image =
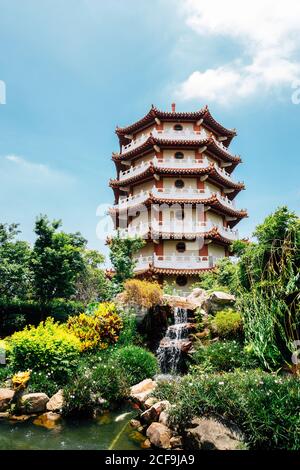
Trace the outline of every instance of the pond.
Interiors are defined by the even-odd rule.
[[[141,448],[144,437],[130,426],[129,422],[137,413],[130,408],[125,407],[115,412],[106,413],[93,420],[77,419],[62,420],[51,429],[45,427],[40,425],[34,424],[36,417],[24,422],[16,421],[0,420],[0,450],[105,450],[109,449],[114,450],[137,450]]]

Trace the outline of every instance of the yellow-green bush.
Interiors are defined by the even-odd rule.
[[[64,382],[73,370],[80,355],[80,342],[76,336],[67,330],[65,326],[55,323],[53,319],[49,318],[45,322],[41,322],[37,327],[31,326],[26,328],[22,331],[14,333],[10,339],[10,358],[13,369],[17,371],[22,370],[35,370],[44,371],[54,380],[60,381]]]
[[[92,315],[90,315],[83,313],[78,316],[69,318],[67,324],[67,328],[79,339],[81,352],[94,349],[106,349],[109,345],[114,343],[118,340],[120,332],[123,326],[121,318],[118,313],[115,304],[111,302],[100,303],[94,311]]]
[[[216,332],[221,338],[230,338],[235,337],[241,335],[242,331],[242,318],[240,313],[232,309],[228,308],[221,311],[217,313],[212,322],[213,328]]]
[[[160,286],[157,282],[152,282],[135,279],[130,279],[125,282],[124,289],[124,301],[131,304],[133,303],[138,305],[142,307],[149,308],[160,304],[162,300],[163,292]]]

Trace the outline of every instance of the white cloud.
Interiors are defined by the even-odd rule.
[[[300,44],[300,0],[286,0],[284,3],[272,0],[253,0],[247,3],[240,0],[212,0],[208,2],[203,0],[184,0],[184,9],[187,25],[200,35],[234,40],[237,44],[242,46],[243,52],[242,56],[231,62],[223,64],[216,68],[195,71],[182,83],[177,88],[176,92],[177,96],[183,99],[189,99],[198,98],[218,101],[224,104],[236,98],[246,97],[263,90],[270,91],[283,86],[289,85],[300,76],[300,61],[295,58]]]
[[[0,158],[0,164],[1,172],[6,179],[14,180],[15,182],[22,180],[23,184],[31,184],[33,183],[39,185],[55,186],[59,185],[72,183],[74,181],[73,177],[61,171],[52,169],[44,164],[31,162],[20,156],[12,154]]]

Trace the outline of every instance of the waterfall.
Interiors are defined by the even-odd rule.
[[[180,371],[180,362],[182,355],[182,349],[183,343],[187,341],[188,329],[188,314],[187,309],[180,307],[174,307],[174,324],[169,326],[164,337],[161,341],[157,353],[158,360],[162,373],[168,373],[175,374]]]

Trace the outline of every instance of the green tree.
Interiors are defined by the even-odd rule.
[[[107,278],[104,271],[101,268],[105,260],[104,256],[95,250],[89,250],[85,249],[82,253],[84,264],[84,268],[79,275],[76,284],[76,292],[74,296],[75,299],[86,304],[90,302],[106,300],[109,298],[109,292],[110,282]]]
[[[15,240],[15,237],[20,233],[17,224],[13,224],[9,225],[5,224],[0,224],[0,297],[11,300],[18,298],[25,298],[30,295],[32,279],[32,274],[30,268],[31,249],[29,244],[24,241]]]
[[[41,215],[37,219],[35,225],[35,232],[37,236],[33,250],[31,264],[32,265],[35,295],[40,301],[45,302],[55,298],[69,298],[76,293],[76,282],[79,276],[85,268],[82,252],[86,245],[86,240],[82,237],[80,233],[69,234],[64,232],[58,232],[58,229],[61,225],[61,221],[54,221],[50,222],[46,216]]]
[[[124,282],[128,279],[132,278],[134,273],[135,262],[132,256],[139,251],[145,244],[144,240],[138,237],[132,238],[121,238],[119,234],[118,235],[110,239],[108,243],[110,248],[110,258],[114,271],[111,287],[112,291],[112,295],[122,291]]]

